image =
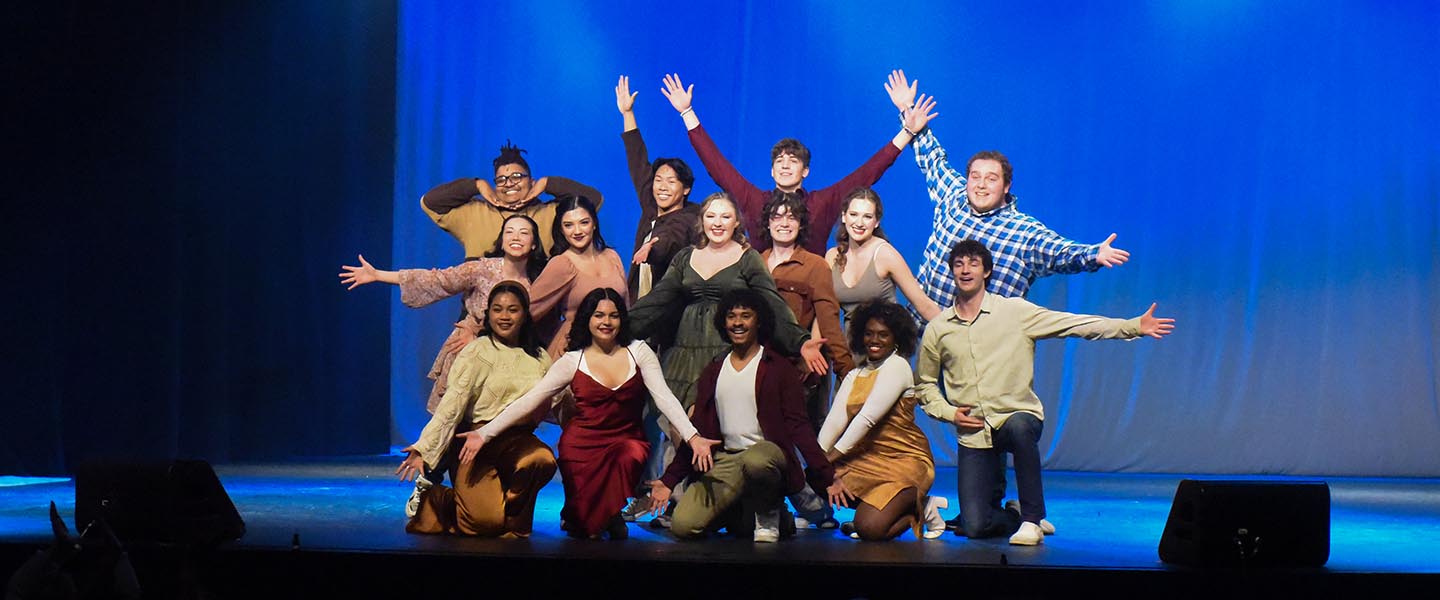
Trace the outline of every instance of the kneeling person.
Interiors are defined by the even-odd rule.
[[[725,294],[719,305],[713,326],[730,341],[733,348],[706,367],[697,383],[697,395],[692,422],[703,437],[723,440],[723,448],[714,453],[714,467],[696,475],[687,457],[676,457],[660,480],[651,482],[652,508],[664,509],[676,484],[693,476],[674,512],[672,531],[680,537],[696,537],[723,527],[735,532],[752,525],[742,521],[725,522],[726,515],[753,513],[754,541],[777,542],[784,495],[798,491],[806,485],[805,471],[796,450],[803,456],[819,489],[826,489],[833,480],[833,470],[818,444],[803,405],[804,393],[799,372],[785,357],[764,347],[774,327],[774,316],[766,302],[753,291],[742,289]],[[691,450],[682,446],[682,454]]]
[[[963,533],[972,539],[1010,535],[1010,544],[1035,545],[1055,529],[1046,519],[1038,442],[1043,429],[1043,406],[1033,390],[1034,340],[1053,338],[1132,339],[1144,336],[1160,338],[1172,332],[1174,319],[1154,317],[1154,304],[1141,316],[1130,319],[1117,319],[1047,310],[1023,300],[986,293],[986,281],[993,275],[994,261],[991,252],[977,240],[963,240],[955,244],[948,256],[958,285],[957,301],[929,323],[922,338],[915,394],[928,415],[955,425],[959,444],[957,476]],[[1003,472],[1006,453],[1012,454],[1019,501],[1004,509],[997,504],[1005,480],[994,475]]]

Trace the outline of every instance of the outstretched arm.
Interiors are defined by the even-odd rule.
[[[1144,335],[1158,338],[1169,334],[1173,329],[1174,319],[1153,317],[1154,305],[1143,315],[1129,319],[1110,318],[1101,316],[1069,313],[1045,309],[1021,299],[1008,299],[1012,301],[1024,302],[1026,312],[1021,317],[1021,325],[1026,336],[1035,339],[1069,337],[1079,337],[1092,340],[1107,339],[1133,339]]]
[[[670,266],[660,281],[654,284],[651,291],[636,301],[628,313],[631,330],[636,339],[649,339],[659,334],[664,327],[674,328],[675,324],[667,319],[672,313],[672,307],[683,299],[683,271],[692,253],[682,249],[672,260]]]
[[[409,449],[419,455],[432,469],[444,455],[452,442],[452,437],[472,400],[482,387],[491,369],[491,364],[484,355],[485,347],[481,344],[468,345],[457,355],[450,371],[447,388],[430,419],[422,430],[419,438]]]
[[[691,446],[692,466],[698,471],[708,471],[713,462],[710,449],[721,442],[700,436],[681,404],[667,384],[658,358],[650,347],[642,341],[638,341],[631,346],[634,350],[633,355],[644,384],[656,406],[677,431],[679,438]]]
[[[1035,219],[1032,223],[1034,231],[1031,237],[1030,250],[1031,254],[1026,258],[1037,278],[1054,274],[1072,274],[1098,270],[1101,266],[1110,267],[1117,266],[1128,261],[1129,252],[1110,246],[1117,236],[1113,233],[1100,244],[1083,244],[1061,236]]]
[[[362,254],[357,256],[361,266],[354,266],[342,265],[343,272],[338,274],[341,285],[348,284],[347,290],[352,290],[356,287],[376,281],[398,285],[400,281],[399,273],[395,271],[378,270],[365,260]]]
[[[1140,316],[1140,334],[1159,339],[1173,332],[1175,319],[1171,318],[1158,318],[1154,316],[1154,313],[1157,303],[1152,303],[1145,313]]]
[[[516,423],[526,421],[542,403],[551,400],[554,396],[572,382],[579,365],[580,351],[572,351],[564,354],[553,364],[529,392],[512,402],[498,415],[486,425],[473,432],[484,442],[490,441]]]
[[[502,279],[500,259],[485,258],[465,262],[455,266],[442,269],[405,269],[398,271],[398,280],[401,290],[401,302],[409,307],[416,308],[427,306],[440,300],[471,291],[483,282],[490,285]]]

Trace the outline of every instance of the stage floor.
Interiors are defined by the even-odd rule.
[[[534,536],[527,540],[493,540],[405,534],[402,506],[411,488],[391,476],[399,457],[377,456],[275,464],[221,465],[216,469],[249,529],[237,548],[290,549],[296,534],[303,549],[348,552],[463,555],[611,560],[641,560],[725,563],[770,562],[919,566],[994,565],[1090,569],[1165,570],[1156,550],[1176,486],[1184,476],[1046,472],[1045,479],[1049,516],[1059,531],[1037,547],[1011,547],[1004,539],[973,540],[948,534],[936,540],[915,540],[909,533],[890,543],[861,543],[835,532],[810,529],[780,544],[760,544],[725,536],[702,542],[681,543],[640,523],[631,524],[631,539],[621,542],[570,540],[557,528],[563,496],[558,476],[542,493],[537,507]],[[1440,480],[1328,478],[1332,497],[1331,555],[1326,569],[1333,573],[1440,573]],[[73,514],[73,482],[0,478],[0,544],[44,544],[48,537],[47,503],[53,499],[70,522]],[[946,517],[954,515],[954,469],[939,469],[934,491],[952,499]],[[1259,480],[1288,480],[1283,478],[1252,477]]]

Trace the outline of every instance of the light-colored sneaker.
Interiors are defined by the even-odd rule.
[[[650,509],[650,500],[648,494],[640,497],[632,498],[628,505],[620,512],[621,518],[626,522],[635,522],[639,516],[645,514]]]
[[[434,485],[422,474],[416,477],[414,489],[405,506],[405,514],[407,518],[414,518],[418,512],[421,500],[421,497],[426,490],[430,489]]]
[[[753,542],[770,543],[778,542],[780,536],[779,527],[779,509],[771,509],[764,511],[757,511],[755,514],[755,529],[753,535]]]
[[[1057,532],[1055,526],[1047,519],[1042,518],[1039,522],[1038,526],[1044,535],[1053,535]],[[1020,504],[1017,498],[1006,501],[1004,508],[1013,511],[1018,514],[1021,514]]]
[[[1020,528],[1009,539],[1010,545],[1018,545],[1031,546],[1043,543],[1044,539],[1044,535],[1037,523],[1026,521],[1021,523]]]
[[[926,539],[936,539],[943,535],[947,529],[947,525],[944,519],[939,513],[939,509],[948,508],[948,500],[941,496],[929,496],[926,501],[925,510],[923,516],[925,523],[925,530],[922,535]]]

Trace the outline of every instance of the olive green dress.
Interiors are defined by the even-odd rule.
[[[737,261],[708,278],[701,277],[690,264],[695,248],[691,247],[678,252],[664,276],[647,295],[639,299],[629,313],[632,333],[638,340],[673,333],[674,343],[662,351],[661,362],[666,381],[675,395],[688,410],[695,401],[694,385],[703,369],[720,354],[729,350],[730,344],[714,327],[713,322],[720,300],[725,293],[734,289],[748,288],[758,292],[775,315],[775,328],[769,345],[785,355],[795,356],[809,336],[797,323],[793,314],[780,296],[761,256],[752,249],[746,249]]]

